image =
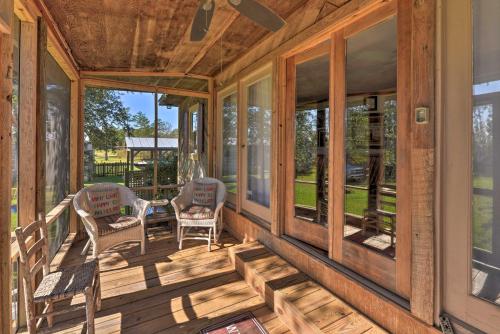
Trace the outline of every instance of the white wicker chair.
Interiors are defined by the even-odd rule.
[[[192,181],[184,185],[178,196],[171,200],[171,203],[175,211],[177,222],[177,239],[179,243],[179,249],[182,249],[183,240],[190,239],[203,240],[207,240],[208,244],[208,251],[210,251],[212,239],[217,243],[223,228],[222,217],[222,209],[225,201],[226,188],[223,182],[213,178],[203,178],[194,181],[201,183],[217,183],[216,206],[209,218],[197,219],[191,219],[183,218],[181,214],[183,211],[191,206],[193,201],[193,188],[194,182]],[[190,228],[208,228],[208,235],[198,234],[200,233],[192,234],[188,233]]]
[[[93,247],[92,257],[95,258],[103,251],[114,246],[125,242],[136,241],[141,243],[141,255],[145,254],[146,241],[145,236],[146,212],[150,206],[150,202],[139,198],[128,188],[124,186],[112,183],[99,183],[83,189],[76,194],[73,202],[75,210],[82,219],[85,228],[89,236],[89,240],[83,250],[82,255],[86,254],[91,244]],[[139,220],[141,224],[133,223],[129,226],[125,225],[118,228],[111,228],[97,219],[93,217],[89,204],[88,190],[108,189],[115,188],[119,189],[120,206],[129,206],[132,210],[132,216],[121,216],[128,218],[135,218]],[[106,229],[106,233],[102,232]]]

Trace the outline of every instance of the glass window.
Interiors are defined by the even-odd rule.
[[[222,105],[222,146],[221,177],[227,188],[228,193],[236,194],[237,192],[237,146],[237,94],[236,92],[223,98]]]
[[[500,13],[500,2],[493,0],[473,0],[473,7],[473,87],[472,134],[473,132],[472,149],[473,191],[472,204],[472,294],[478,297],[500,305],[500,195],[498,191],[500,183],[500,155],[497,151],[500,146],[500,43],[497,32],[500,28],[498,17]]]
[[[270,207],[270,180],[271,172],[270,170],[271,148],[272,88],[272,78],[269,76],[248,86],[246,91],[247,97],[247,153],[247,180],[246,199],[254,202],[268,208]]]
[[[322,56],[296,65],[295,142],[295,216],[320,224],[326,225],[328,216],[328,151],[329,129],[329,69],[330,55]]]
[[[189,126],[190,132],[189,144],[190,148],[190,153],[197,153],[198,141],[198,121],[199,123],[198,115],[199,111],[197,105],[195,105],[190,108],[190,122]]]
[[[71,82],[64,72],[51,55],[47,51],[46,64],[46,98],[47,104],[46,127],[46,212],[48,212],[60,203],[69,193],[69,136],[70,102]],[[58,219],[57,221],[49,226],[49,252],[52,259],[67,236],[69,231],[69,210],[66,210]]]
[[[396,96],[397,62],[397,33],[396,18],[394,17],[347,39],[346,50],[346,91],[345,136],[345,214],[344,238],[367,247],[391,258],[395,258],[396,236],[396,130],[397,119]]]

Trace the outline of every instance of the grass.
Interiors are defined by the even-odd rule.
[[[126,162],[126,150],[108,151],[108,160],[105,160],[105,151],[103,150],[95,150],[94,153],[94,159],[95,163],[107,163],[122,162]]]
[[[124,185],[124,180],[123,176],[107,176],[105,177],[94,177],[92,181],[90,183],[89,181],[85,182],[84,186],[86,187],[92,185],[92,184],[108,182],[117,184]]]

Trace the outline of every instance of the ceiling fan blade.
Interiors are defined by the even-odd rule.
[[[268,8],[255,0],[228,0],[229,4],[243,15],[247,17],[258,24],[274,32],[275,32],[282,28],[286,22],[278,15]]]
[[[209,29],[214,12],[215,8],[215,4],[213,0],[201,0],[198,9],[194,18],[191,30],[190,40],[194,42],[201,41],[205,36]]]

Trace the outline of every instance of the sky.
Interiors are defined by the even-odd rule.
[[[124,106],[130,108],[131,113],[135,114],[141,111],[149,118],[152,123],[154,120],[154,93],[123,92],[122,92],[120,97],[122,102]],[[170,109],[164,106],[159,106],[159,119],[169,122],[172,125],[173,129],[178,128],[178,107],[173,107]]]

